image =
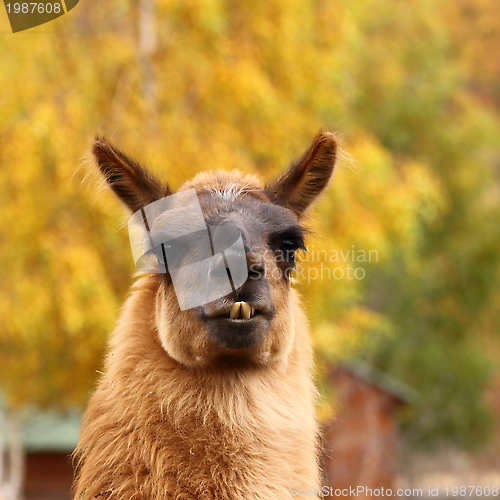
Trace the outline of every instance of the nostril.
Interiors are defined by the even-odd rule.
[[[224,278],[228,276],[228,270],[224,261],[222,254],[216,254],[212,259],[210,263],[209,271],[208,272],[209,276],[213,279],[219,279]]]
[[[228,251],[214,255],[212,258],[208,272],[211,279],[224,279],[229,275],[231,279],[236,280],[235,287],[240,286],[247,278],[258,279],[264,276],[265,268],[264,260],[260,255],[253,253],[246,253],[246,268],[244,271],[244,276],[238,276],[243,273],[243,270],[238,271],[237,261],[235,257],[240,258],[244,256],[240,254],[234,254]]]
[[[247,253],[247,258],[248,270],[249,276],[255,279],[257,277],[261,277],[265,270],[265,266],[263,258],[259,255],[254,253]]]
[[[262,278],[264,275],[265,270],[261,268],[257,269],[250,267],[248,273],[249,280],[250,279],[256,280]]]
[[[223,266],[219,266],[214,268],[209,271],[209,274],[212,279],[217,279],[215,280],[223,279],[227,278],[230,274],[230,270],[227,268]]]

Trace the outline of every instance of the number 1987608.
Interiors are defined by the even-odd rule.
[[[17,14],[20,13],[24,14],[33,13],[40,13],[38,14],[49,13],[47,14],[55,13],[57,14],[62,12],[62,8],[61,3],[7,3],[6,6],[8,14],[13,13]]]
[[[461,497],[467,496],[472,497],[489,496],[493,496],[497,497],[499,493],[499,487],[497,486],[457,486],[451,487],[445,487],[446,496]]]

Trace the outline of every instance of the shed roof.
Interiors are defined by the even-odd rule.
[[[360,360],[355,360],[342,363],[334,367],[331,372],[332,374],[337,370],[344,370],[352,374],[356,377],[374,386],[405,404],[412,404],[416,397],[416,393],[410,388],[401,382],[392,377],[377,370],[372,367],[365,362]]]
[[[54,452],[71,453],[76,446],[79,436],[81,420],[83,412],[79,409],[75,409],[66,411],[46,410],[34,408],[25,409],[18,413],[21,426],[24,449],[29,452]],[[10,433],[8,419],[5,415],[5,407],[0,393],[0,420],[1,424],[0,431],[4,431],[4,438],[7,442]]]
[[[22,425],[24,446],[27,451],[41,451],[62,452],[69,453],[73,451],[78,441],[82,412],[77,410],[73,410],[63,413],[52,411],[44,411],[32,412],[24,418]]]

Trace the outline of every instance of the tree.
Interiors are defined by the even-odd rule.
[[[32,405],[65,407],[84,404],[98,374],[106,339],[133,272],[126,231],[115,222],[124,216],[110,194],[96,191],[94,181],[83,182],[87,169],[74,170],[96,132],[107,134],[176,187],[202,169],[235,168],[269,177],[278,173],[292,154],[298,154],[320,127],[340,131],[345,154],[333,187],[311,217],[310,256],[336,251],[338,259],[304,263],[306,288],[319,354],[324,357],[361,356],[413,386],[421,394],[411,432],[421,444],[444,438],[466,445],[487,428],[482,393],[489,376],[489,352],[498,348],[494,317],[498,302],[498,181],[495,176],[499,119],[470,89],[473,71],[456,48],[468,20],[452,21],[451,12],[434,1],[374,2],[260,1],[222,2],[218,0],[156,1],[156,43],[147,43],[147,28],[152,20],[131,1],[80,4],[71,13],[52,22],[53,34],[37,34],[37,43],[6,37],[1,67],[0,162],[0,256],[5,264],[0,279],[0,349],[5,361],[0,367],[0,384],[10,410]],[[360,261],[358,251],[374,251],[371,261]],[[364,271],[362,279],[348,277],[349,267]],[[313,279],[309,273],[322,268],[330,271]]]

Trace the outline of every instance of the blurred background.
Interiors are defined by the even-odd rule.
[[[176,187],[201,170],[234,168],[271,178],[302,153],[320,128],[336,131],[343,150],[334,183],[310,216],[309,252],[303,255],[296,281],[308,308],[317,355],[317,376],[322,396],[317,408],[325,430],[325,485],[423,488],[440,486],[439,496],[446,496],[444,488],[465,484],[484,486],[483,496],[493,496],[500,480],[500,3],[496,0],[210,0],[82,0],[70,13],[42,26],[12,35],[5,11],[0,13],[0,330],[0,499],[8,500],[68,499],[72,473],[69,457],[78,437],[79,418],[100,373],[105,345],[134,274],[124,211],[91,175],[85,157],[94,135],[102,134]]]

